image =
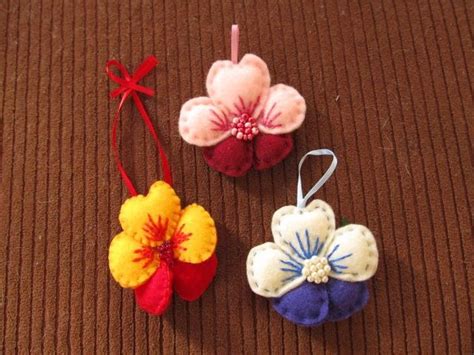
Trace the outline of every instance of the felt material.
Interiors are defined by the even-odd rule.
[[[281,161],[286,158],[293,148],[293,140],[290,134],[281,135],[263,134],[258,134],[254,140],[254,166],[256,170],[261,170],[269,168],[277,164]]]
[[[326,284],[322,284],[316,285],[312,283],[305,282],[281,297],[272,299],[273,308],[284,317],[293,323],[304,326],[316,326],[328,321],[337,321],[345,319],[364,308],[368,300],[368,290],[365,282],[348,282],[332,279]]]
[[[174,254],[175,258],[183,262],[195,264],[200,263],[208,259],[215,251],[217,240],[217,234],[214,221],[208,212],[201,206],[196,204],[192,204],[183,210],[175,233],[173,237],[174,249]]]
[[[0,66],[1,133],[0,284],[0,353],[11,354],[201,353],[264,354],[277,351],[306,354],[354,353],[385,354],[473,354],[474,272],[472,155],[473,85],[474,75],[472,41],[474,10],[472,1],[257,1],[231,2],[201,1],[37,1],[1,1],[0,24],[2,31]],[[220,240],[218,277],[201,300],[193,304],[173,301],[163,319],[145,316],[135,304],[133,293],[123,290],[111,277],[107,265],[108,245],[120,228],[117,217],[126,192],[114,166],[109,145],[111,119],[117,103],[109,101],[108,92],[114,87],[103,71],[107,59],[118,58],[132,72],[148,54],[155,54],[160,62],[152,74],[141,83],[156,90],[154,98],[141,97],[170,156],[176,191],[183,201],[201,203],[215,218]],[[318,196],[333,205],[338,227],[343,215],[351,222],[365,224],[374,234],[380,249],[380,266],[369,286],[371,299],[363,314],[343,323],[318,329],[293,327],[242,282],[247,253],[254,245],[272,240],[268,221],[277,208],[293,202],[298,157],[314,147],[333,147],[341,161],[335,179],[331,179]],[[178,110],[187,98],[205,94],[204,81],[213,60],[230,57],[229,26],[237,20],[240,27],[241,53],[249,49],[266,61],[274,81],[294,86],[307,99],[307,119],[294,137],[296,150],[281,164],[264,174],[251,172],[245,178],[228,179],[209,168],[195,147],[181,142],[177,126]],[[128,104],[124,107],[121,156],[139,191],[143,194],[158,175],[156,150],[135,109]],[[315,160],[303,168],[305,187],[320,174],[324,161]]]
[[[272,299],[273,308],[281,315],[285,318],[294,323],[303,326],[316,326],[322,324],[325,320],[329,311],[329,302],[327,290],[325,285],[317,285],[305,282],[302,285],[292,290],[279,298]]]
[[[189,100],[182,106],[179,121],[180,134],[186,142],[205,148],[204,157],[208,164],[216,170],[230,176],[242,176],[254,165],[256,169],[260,170],[272,167],[286,157],[293,147],[291,137],[284,135],[298,128],[304,121],[306,106],[304,99],[294,88],[282,84],[278,84],[270,88],[270,77],[266,63],[254,54],[246,54],[239,63],[235,64],[228,60],[215,61],[208,74],[206,84],[209,97],[200,97]],[[241,118],[241,124],[240,128],[235,127]],[[240,142],[233,142],[234,137],[238,138]],[[248,118],[252,119],[251,123],[247,123]],[[272,139],[268,134],[276,135]],[[243,127],[245,123],[251,125]],[[255,157],[251,155],[255,150]]]
[[[123,231],[113,238],[109,248],[109,265],[110,271],[114,279],[124,288],[134,288],[146,282],[151,277],[158,267],[159,263],[152,255],[147,254],[141,255],[141,251],[145,248],[147,248]]]
[[[193,301],[199,298],[207,289],[215,276],[218,262],[216,254],[213,254],[212,256],[202,263],[196,264],[187,263],[177,260],[175,260],[173,268],[173,285],[176,292],[181,298],[187,301]]]
[[[300,285],[306,279],[301,273],[299,264],[274,243],[268,242],[251,249],[247,258],[247,278],[252,291],[259,295],[266,297],[278,297]]]
[[[140,286],[136,294],[141,307],[151,314],[161,314],[168,305],[171,291],[171,272],[168,267],[178,263],[176,270],[180,273],[178,281],[179,288],[187,298],[197,297],[205,291],[215,274],[216,261],[212,261],[208,264],[199,266],[211,257],[215,251],[217,240],[217,234],[214,221],[208,212],[201,205],[193,204],[181,211],[179,200],[171,186],[161,181],[152,184],[148,196],[136,196],[125,201],[121,211],[121,221],[127,228],[112,240],[109,250],[109,267],[114,278],[122,287],[133,288]],[[144,238],[133,238],[131,233],[138,230],[139,223],[146,212],[148,217],[141,229],[146,233]],[[196,265],[196,269],[183,266],[186,262]],[[188,269],[191,275],[184,275]],[[203,275],[198,275],[200,269]],[[184,284],[189,281],[189,285]]]
[[[211,98],[207,97],[198,97],[187,101],[181,109],[179,124],[179,131],[184,140],[190,144],[196,145],[202,147],[215,145],[231,135],[229,118],[223,109],[214,104]]]
[[[293,141],[291,135],[278,135],[258,134],[253,141],[249,142],[237,139],[232,136],[212,147],[207,147],[203,149],[203,154],[206,161],[212,168],[227,175],[236,177],[245,175],[252,165],[258,170],[270,168],[278,163],[285,158],[291,151],[293,147]]]
[[[127,199],[123,204],[120,211],[119,220],[124,231],[141,243],[145,245],[156,246],[160,244],[165,240],[170,239],[173,234],[179,220],[181,211],[180,200],[171,186],[162,181],[157,181],[150,187],[149,192],[146,196],[138,195]],[[161,227],[164,234],[157,233]]]
[[[359,225],[351,224],[337,230],[327,243],[327,247],[323,251],[323,255],[327,255],[332,268],[330,276],[337,279],[348,281],[364,281],[371,277],[376,271],[378,264],[378,251],[374,236],[367,227]]]
[[[143,285],[135,289],[135,296],[137,303],[143,310],[152,315],[160,315],[166,311],[171,301],[173,276],[166,262],[162,262],[153,276]]]
[[[246,104],[256,104],[257,102],[264,103],[267,97],[270,84],[270,76],[267,65],[262,59],[253,54],[245,54],[237,65],[228,60],[219,60],[213,63],[209,71],[206,82],[206,86],[209,97],[212,98],[215,104],[223,106],[232,112],[236,109],[235,105],[241,100]]]
[[[271,87],[269,91],[267,100],[264,107],[259,120],[259,128],[261,132],[277,135],[291,132],[299,128],[305,119],[306,107],[305,100],[295,88],[286,85],[278,84]]]
[[[253,149],[253,145],[245,141],[239,140],[232,136],[222,142],[212,147],[206,148],[203,149],[203,155],[208,165],[214,169],[227,175],[236,177],[245,175],[252,166]]]
[[[298,324],[307,325],[317,325],[325,319],[319,312],[326,312],[326,303],[322,302],[322,310],[307,308],[305,297],[318,297],[311,294],[312,290],[317,293],[328,285],[333,301],[334,316],[330,319],[343,319],[366,305],[368,295],[365,285],[357,282],[366,280],[375,274],[378,263],[378,251],[373,234],[364,226],[351,224],[335,230],[335,219],[333,209],[323,200],[314,200],[304,208],[285,206],[275,212],[272,219],[272,230],[274,241],[262,244],[251,249],[247,259],[247,276],[250,287],[257,294],[267,297],[283,297],[276,303],[278,312]],[[289,305],[301,299],[302,305],[294,304],[292,309]],[[315,289],[304,284],[318,285]],[[347,283],[339,280],[352,281]]]
[[[299,242],[295,239],[298,233],[304,239],[307,230],[311,248],[317,243],[319,248],[324,243],[328,237],[335,229],[335,216],[331,207],[325,202],[321,200],[314,200],[302,209],[292,206],[287,206],[279,208],[273,215],[271,225],[273,237],[276,243],[280,245],[286,245],[292,242]],[[291,247],[289,253],[295,257],[299,257]]]
[[[326,320],[329,321],[337,321],[345,319],[349,317],[353,314],[363,309],[367,303],[369,298],[369,291],[366,282],[347,282],[334,279],[331,279],[326,285],[329,298],[329,311]]]

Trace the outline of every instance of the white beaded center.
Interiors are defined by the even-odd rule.
[[[328,275],[330,274],[331,268],[327,261],[326,257],[312,256],[311,259],[308,259],[303,262],[303,266],[302,273],[306,278],[307,282],[313,282],[317,284],[323,283],[327,283],[329,279]]]

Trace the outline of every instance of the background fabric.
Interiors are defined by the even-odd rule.
[[[1,124],[0,353],[26,352],[197,353],[336,353],[472,352],[473,271],[472,218],[473,193],[472,158],[473,79],[474,65],[472,41],[474,2],[466,0],[373,1],[365,0],[305,1],[301,0],[191,1],[28,1],[4,0],[0,5],[0,96]],[[110,101],[107,94],[115,87],[103,72],[107,59],[119,59],[131,72],[150,54],[156,54],[161,64],[141,82],[156,90],[156,97],[143,99],[170,157],[177,191],[186,205],[196,201],[210,211],[217,224],[219,269],[214,283],[201,300],[188,304],[175,297],[167,314],[161,318],[149,317],[137,308],[132,291],[122,290],[110,276],[107,264],[108,243],[120,229],[117,217],[126,195],[110,150],[110,127],[118,101]],[[381,255],[379,271],[369,283],[370,299],[367,309],[348,320],[314,329],[299,328],[282,319],[267,300],[252,293],[247,283],[244,265],[250,247],[271,240],[270,224],[273,212],[281,206],[296,203],[297,162],[309,149],[332,148],[341,160],[335,175],[316,196],[334,207],[339,225],[342,217],[367,226],[374,232]],[[295,132],[295,149],[284,163],[266,172],[252,171],[243,178],[231,179],[210,170],[198,149],[181,141],[177,128],[180,105],[190,98],[205,94],[205,77],[213,61],[230,57],[230,27],[234,21],[241,26],[240,54],[253,51],[267,62],[273,82],[294,86],[306,99],[308,110],[303,127]],[[139,191],[144,192],[157,178],[157,154],[136,109],[127,103],[122,115],[121,156]],[[305,187],[319,178],[330,161],[314,159],[304,168]]]

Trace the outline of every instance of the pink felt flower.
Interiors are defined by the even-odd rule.
[[[253,166],[259,170],[272,167],[286,157],[292,149],[293,143],[289,133],[298,128],[305,119],[306,105],[304,99],[295,88],[281,84],[270,87],[270,76],[266,63],[256,55],[246,54],[238,64],[228,60],[215,61],[208,74],[206,85],[209,97],[197,97],[186,102],[181,109],[179,123],[180,134],[186,142],[204,148],[204,158],[211,167],[230,176],[242,176]]]

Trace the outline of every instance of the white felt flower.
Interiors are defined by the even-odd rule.
[[[253,248],[249,253],[247,261],[247,276],[251,289],[257,294],[267,297],[279,297],[296,288],[305,282],[317,284],[325,284],[332,278],[343,281],[356,282],[367,280],[375,273],[378,263],[378,251],[373,234],[365,226],[352,224],[340,228],[336,230],[334,212],[328,204],[320,200],[315,200],[303,209],[293,206],[285,206],[276,211],[272,220],[272,230],[274,242],[268,242]]]

